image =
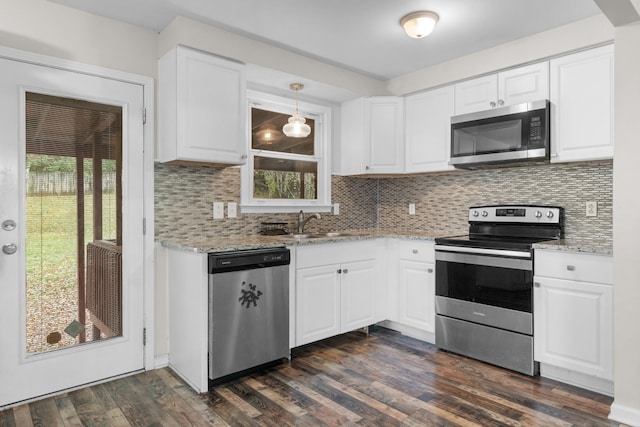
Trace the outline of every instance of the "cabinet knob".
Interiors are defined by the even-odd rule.
[[[417,249],[413,249],[412,251],[415,255],[416,253],[417,255],[418,251]]]
[[[490,103],[490,107],[493,108],[497,107],[496,106],[496,103],[492,101]]]
[[[369,170],[371,168],[368,166],[369,165],[365,166],[365,170]]]
[[[348,272],[348,269],[344,269],[343,272],[345,274],[349,273]]]
[[[534,282],[534,287],[538,288],[540,287],[540,283],[538,282]]]
[[[428,268],[427,271],[429,273],[433,273],[433,269],[432,268]]]
[[[247,158],[247,156],[248,155],[245,154],[241,155],[241,159],[244,160],[248,159]]]
[[[575,266],[571,265],[567,265],[567,267],[566,267],[568,271],[573,271],[575,270]]]
[[[504,104],[504,100],[500,99],[499,101],[498,99],[498,104],[499,106],[503,106]]]
[[[337,272],[338,274],[342,274],[342,269],[338,269]]]

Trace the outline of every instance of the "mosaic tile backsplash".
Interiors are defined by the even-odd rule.
[[[471,206],[487,204],[528,204],[561,206],[566,210],[566,236],[570,238],[612,240],[612,162],[603,162],[553,164],[470,171],[459,171],[436,174],[390,178],[332,177],[332,203],[340,203],[340,215],[322,214],[321,221],[311,220],[305,228],[310,231],[386,228],[426,232],[459,234],[467,229],[467,209]],[[293,231],[297,218],[297,214],[238,214],[238,218],[212,219],[212,202],[240,202],[240,168],[155,164],[155,196],[156,238],[191,236],[217,237],[260,234],[263,222],[287,222]],[[585,201],[598,201],[598,217],[585,217]],[[409,215],[408,203],[416,203],[416,215]]]

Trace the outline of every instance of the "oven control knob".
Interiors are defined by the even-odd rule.
[[[552,211],[548,211],[546,216],[549,218],[553,218],[554,214]]]
[[[541,218],[542,216],[542,212],[538,211],[535,212],[535,217],[537,218]]]
[[[482,214],[483,217],[487,217],[488,216],[488,212],[487,211],[483,211]]]
[[[479,216],[479,212],[477,211],[473,211],[472,215],[475,217],[478,217]]]

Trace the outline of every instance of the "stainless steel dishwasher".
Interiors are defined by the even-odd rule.
[[[240,375],[244,371],[289,357],[289,274],[290,254],[288,249],[280,248],[213,253],[208,256],[209,316],[209,379],[212,384],[223,382],[228,377]]]

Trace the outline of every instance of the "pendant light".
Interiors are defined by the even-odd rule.
[[[413,38],[422,38],[429,35],[433,30],[440,17],[436,13],[429,11],[417,11],[406,15],[400,20],[400,24],[408,35]]]
[[[284,125],[283,132],[286,136],[290,137],[299,138],[306,137],[310,134],[311,130],[310,126],[305,123],[306,122],[305,118],[301,116],[298,110],[298,92],[304,88],[304,85],[301,83],[290,83],[290,89],[296,91],[296,96],[295,100],[296,104],[296,109],[294,114],[288,119],[288,123]]]

